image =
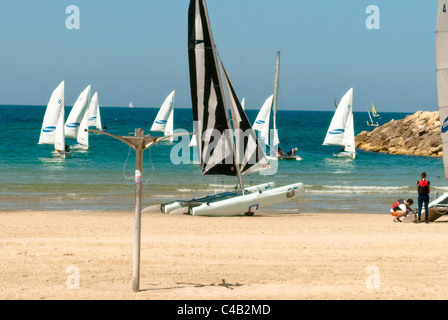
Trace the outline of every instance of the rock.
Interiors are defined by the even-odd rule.
[[[438,111],[431,112],[427,111],[417,111],[417,112],[402,119],[398,120],[393,119],[387,123],[381,126],[376,128],[371,132],[364,131],[358,134],[355,138],[355,144],[357,148],[368,151],[395,154],[430,156],[441,157],[443,154],[442,147],[440,123]]]

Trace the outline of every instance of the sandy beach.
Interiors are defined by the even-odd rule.
[[[431,224],[393,223],[389,214],[297,214],[285,215],[264,213],[249,217],[218,217],[170,216],[162,214],[143,214],[142,221],[140,292],[132,292],[132,260],[134,219],[133,212],[29,212],[0,212],[0,298],[4,300],[19,299],[35,300],[42,299],[148,299],[152,300],[229,299],[274,299],[278,300],[317,299],[448,299],[448,277],[445,268],[448,263],[448,220],[444,217]]]

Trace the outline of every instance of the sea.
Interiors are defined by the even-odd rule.
[[[285,214],[310,213],[360,213],[387,214],[392,203],[399,198],[412,198],[417,202],[417,191],[416,184],[422,171],[426,171],[432,187],[431,198],[448,191],[443,174],[442,158],[435,157],[396,155],[368,152],[357,149],[357,158],[353,160],[337,158],[333,156],[341,147],[322,145],[334,111],[295,111],[279,110],[277,114],[277,124],[281,146],[284,151],[297,146],[302,161],[279,161],[277,172],[272,175],[251,174],[242,177],[245,186],[273,181],[278,186],[299,182],[304,183],[305,191],[300,199],[282,203],[260,211],[267,213],[273,212]],[[0,210],[27,210],[109,211],[113,210],[134,212],[135,196],[135,151],[122,142],[107,135],[90,133],[89,138],[89,149],[85,151],[73,151],[72,156],[66,159],[52,157],[53,145],[38,145],[39,137],[46,106],[0,105],[1,138],[0,143]],[[179,141],[171,143],[167,142],[157,144],[144,151],[142,177],[143,207],[179,199],[186,200],[233,189],[237,184],[236,177],[202,175],[194,153],[183,150],[182,157],[179,156]],[[159,108],[141,108],[101,107],[102,124],[110,134],[127,136],[134,134],[136,128],[142,128],[147,135]],[[174,128],[192,132],[192,110],[187,108],[174,108]],[[354,112],[355,134],[376,128],[367,125],[368,116],[367,112]],[[377,119],[380,125],[390,121],[404,118],[408,113],[381,112]],[[247,109],[246,113],[251,123],[255,120],[258,110]],[[77,142],[67,139],[68,146]],[[69,114],[71,107],[66,107],[65,114]]]

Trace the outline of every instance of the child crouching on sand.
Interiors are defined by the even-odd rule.
[[[396,222],[403,222],[399,219],[402,217],[406,217],[409,212],[412,212],[412,209],[410,208],[414,202],[413,201],[412,199],[406,199],[408,200],[401,199],[399,199],[393,203],[390,210],[390,214],[395,217],[393,221]]]

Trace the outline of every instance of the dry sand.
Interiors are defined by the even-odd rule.
[[[282,299],[448,299],[448,219],[442,218],[431,224],[393,223],[389,214],[300,214],[282,215],[265,213],[250,217],[218,217],[171,216],[160,214],[144,214],[142,218],[141,267],[140,292],[132,292],[132,261],[134,218],[133,212],[0,212],[0,299],[149,299],[153,300],[192,299]]]

